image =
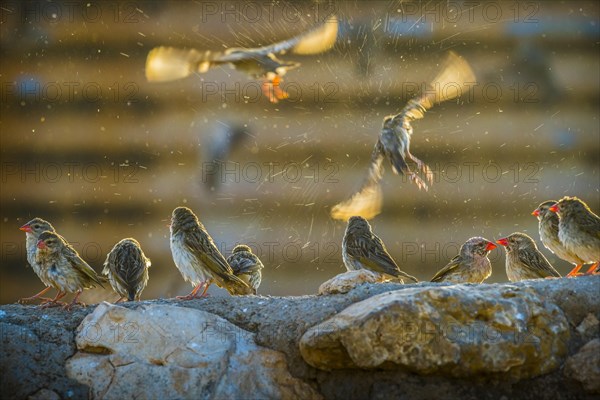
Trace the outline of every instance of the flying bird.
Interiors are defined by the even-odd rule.
[[[288,52],[301,55],[310,55],[324,52],[332,48],[336,41],[338,30],[338,19],[333,15],[321,25],[308,32],[281,42],[258,48],[230,48],[222,52],[205,51],[161,46],[153,49],[149,52],[146,62],[146,77],[149,82],[165,82],[181,79],[195,73],[205,73],[212,67],[228,64],[233,68],[244,73],[251,78],[263,80],[262,90],[272,103],[276,103],[280,100],[287,98],[288,94],[280,87],[282,81],[281,77],[289,70],[299,67],[299,63],[279,60],[276,55],[282,55]]]
[[[381,212],[382,196],[380,184],[384,171],[384,162],[387,158],[391,164],[394,173],[406,175],[419,189],[428,190],[428,184],[432,184],[432,173],[428,166],[422,161],[413,155],[410,150],[410,142],[413,131],[412,122],[424,117],[426,111],[436,104],[459,97],[462,93],[466,93],[468,86],[474,84],[476,80],[474,73],[468,63],[454,52],[450,52],[445,61],[439,73],[429,84],[430,89],[420,96],[410,100],[400,113],[385,117],[379,136],[371,155],[370,165],[366,176],[358,192],[349,199],[334,206],[330,212],[334,219],[345,220],[354,215],[359,215],[369,220]],[[417,170],[424,174],[424,179],[409,167],[408,162],[415,163]]]

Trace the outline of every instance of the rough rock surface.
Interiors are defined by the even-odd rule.
[[[315,399],[322,398],[310,386],[289,374],[284,355],[279,352],[258,346],[254,342],[252,334],[213,314],[194,309],[165,305],[151,305],[132,310],[102,302],[79,326],[76,341],[79,352],[67,361],[66,368],[68,376],[90,387],[94,399],[157,398],[165,399],[178,398],[200,399],[205,398],[235,399],[249,397],[287,399]],[[143,381],[143,385],[132,384]]]
[[[388,280],[383,275],[367,270],[362,269],[360,270],[350,271],[339,274],[320,285],[318,292],[319,295],[334,294],[341,294],[346,293],[363,283],[374,283],[383,282]]]
[[[271,349],[285,354],[288,369],[293,378],[300,379],[327,399],[485,399],[513,398],[526,399],[593,399],[599,396],[588,391],[581,382],[565,374],[564,364],[538,377],[507,381],[501,373],[488,375],[477,379],[450,377],[444,374],[422,375],[405,371],[400,368],[384,369],[351,369],[326,371],[314,368],[307,364],[300,354],[299,343],[304,334],[311,328],[327,320],[352,305],[377,295],[391,291],[403,291],[415,288],[443,288],[449,284],[425,283],[404,285],[393,283],[362,284],[344,294],[321,296],[279,297],[246,296],[236,297],[214,297],[184,302],[173,300],[156,300],[130,303],[119,306],[132,310],[147,306],[164,305],[200,310],[217,315],[244,330],[252,333],[257,346]],[[90,398],[90,388],[67,376],[66,364],[77,352],[75,337],[77,328],[88,314],[92,313],[98,305],[94,305],[67,313],[59,309],[41,310],[33,306],[14,305],[0,305],[0,393],[2,398],[25,399],[31,396],[55,393],[63,399]],[[587,342],[590,335],[599,338],[589,314],[600,320],[600,302],[597,295],[600,290],[600,277],[584,277],[529,281],[512,284],[472,285],[471,291],[486,290],[501,292],[507,285],[534,291],[548,306],[556,305],[567,319],[570,332],[566,355],[570,357],[578,353]],[[244,398],[257,398],[252,393]]]
[[[565,365],[565,375],[582,383],[584,387],[588,392],[593,393],[600,394],[600,339],[594,339],[582,347],[579,352],[568,359]]]
[[[532,289],[507,285],[500,288],[484,286],[474,290],[472,285],[455,285],[436,288],[417,287],[382,294],[354,304],[343,311],[307,331],[299,342],[302,355],[311,366],[325,370],[351,368],[399,368],[421,374],[434,373],[458,377],[466,377],[500,373],[515,379],[538,376],[558,367],[566,354],[570,332],[567,320],[562,311],[553,304],[544,302]]]

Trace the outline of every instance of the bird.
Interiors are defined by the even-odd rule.
[[[234,247],[231,254],[227,259],[228,264],[230,265],[235,275],[248,284],[253,290],[253,294],[256,294],[262,279],[262,273],[261,271],[264,267],[258,256],[254,254],[249,246],[240,244]]]
[[[554,254],[560,258],[575,265],[575,268],[566,276],[570,277],[577,273],[584,263],[584,261],[573,252],[566,248],[559,238],[559,216],[549,209],[558,201],[553,200],[549,200],[540,204],[531,214],[538,218],[539,224],[539,232],[540,238],[544,246]]]
[[[42,307],[51,307],[60,305],[64,305],[63,309],[70,310],[74,304],[81,304],[78,299],[84,289],[92,288],[98,285],[103,286],[100,278],[96,273],[62,237],[55,232],[45,231],[39,235],[35,259],[41,269],[41,280],[59,291],[54,299],[42,303]],[[74,298],[71,303],[67,304],[58,301],[68,293],[76,293]]]
[[[559,217],[559,238],[563,245],[570,251],[574,253],[582,260],[587,263],[594,263],[585,274],[593,273],[598,266],[600,259],[600,217],[591,211],[588,205],[580,199],[576,197],[565,196],[554,205],[550,207],[550,211],[558,213]],[[576,267],[569,275],[574,275],[582,268],[582,264]]]
[[[332,16],[319,26],[308,32],[280,42],[257,48],[230,48],[222,52],[216,52],[160,46],[152,49],[147,56],[145,71],[147,80],[151,82],[164,82],[184,78],[194,73],[205,73],[212,67],[228,64],[233,68],[242,72],[254,79],[264,79],[262,90],[273,104],[289,96],[281,87],[282,77],[287,71],[299,67],[299,63],[279,60],[276,56],[288,52],[301,55],[310,55],[324,52],[332,48],[336,41],[338,30],[338,19]]]
[[[410,150],[410,142],[413,132],[412,121],[423,118],[427,110],[437,103],[455,98],[468,91],[468,86],[476,82],[475,76],[467,61],[451,51],[447,57],[438,75],[429,85],[430,89],[423,94],[408,101],[407,105],[398,114],[385,117],[379,135],[372,152],[368,171],[359,190],[348,199],[335,205],[331,210],[332,219],[345,220],[353,215],[359,215],[369,220],[380,213],[382,202],[380,184],[384,171],[384,160],[388,158],[394,173],[406,175],[419,189],[427,190],[433,179],[433,175],[429,167],[422,161],[413,155]],[[423,175],[425,179],[410,169],[407,160],[412,161]]]
[[[481,283],[491,275],[492,271],[492,267],[490,261],[487,257],[490,251],[497,247],[493,242],[481,237],[472,237],[465,242],[461,247],[458,254],[443,268],[435,274],[431,281],[436,282],[465,283]]]
[[[193,284],[195,288],[186,296],[176,297],[182,300],[189,300],[199,297],[204,297],[210,285],[214,282],[219,286],[228,290],[232,295],[251,294],[252,290],[244,281],[234,275],[234,272],[216,246],[205,228],[191,209],[184,207],[178,207],[173,210],[170,227],[170,246],[174,262],[185,280]],[[198,296],[199,289],[204,287],[203,292]]]
[[[151,261],[145,255],[138,241],[133,238],[125,238],[115,244],[111,250],[107,255],[102,272],[102,275],[106,276],[112,288],[120,297],[117,301],[117,303],[125,298],[129,301],[139,300],[142,292],[145,288],[149,278],[148,269],[151,265]]]
[[[40,265],[36,261],[36,255],[38,238],[43,232],[48,231],[55,232],[55,228],[47,221],[41,218],[37,217],[18,228],[26,233],[26,246],[27,260],[36,274],[47,287],[35,295],[29,297],[23,298],[18,301],[20,303],[26,303],[35,300],[47,301],[51,299],[42,297],[40,297],[52,288],[50,284],[46,282],[42,279],[42,270]]]
[[[516,232],[495,242],[505,247],[506,253],[506,271],[508,278],[511,282],[516,282],[528,279],[537,279],[551,277],[555,277],[560,278],[561,276],[552,266],[545,257],[538,249],[533,239],[524,233]]]
[[[376,272],[396,279],[403,283],[405,279],[418,282],[416,278],[400,270],[398,266],[389,254],[384,244],[380,238],[373,233],[370,225],[367,220],[359,216],[353,216],[349,219],[342,243],[342,256],[344,264],[348,271],[364,269]]]

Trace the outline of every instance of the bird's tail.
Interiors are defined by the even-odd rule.
[[[456,98],[466,93],[476,82],[476,77],[468,62],[454,52],[450,51],[439,72],[436,77],[432,80],[430,85],[434,90],[423,95],[423,97],[428,99],[429,104],[425,106],[426,110],[434,104],[439,103]]]

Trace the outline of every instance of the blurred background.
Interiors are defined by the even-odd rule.
[[[187,294],[192,287],[184,282],[171,259],[168,224],[172,209],[180,204],[193,208],[226,257],[236,243],[248,243],[265,263],[260,295],[298,295],[315,293],[320,283],[343,271],[340,246],[346,223],[329,218],[330,207],[350,196],[361,184],[384,116],[395,113],[436,73],[448,50],[453,50],[470,62],[479,82],[468,96],[436,106],[414,125],[412,152],[434,170],[434,183],[427,193],[385,168],[383,211],[371,223],[403,270],[426,281],[451,258],[466,239],[477,234],[493,240],[519,230],[530,234],[562,275],[572,268],[541,246],[533,211],[540,202],[572,194],[583,198],[597,214],[600,210],[599,59],[599,3],[594,1],[366,2],[191,2],[109,1],[84,3],[31,1],[2,1],[0,31],[1,127],[1,222],[0,303],[9,303],[38,292],[44,286],[27,266],[24,234],[17,228],[36,216],[49,220],[98,272],[108,252],[123,237],[136,237],[153,263],[144,299]],[[291,98],[272,105],[259,91],[259,83],[226,66],[176,82],[147,83],[144,73],[146,56],[153,47],[163,45],[221,51],[229,47],[257,47],[297,35],[324,21],[333,12],[341,20],[337,43],[331,51],[317,56],[282,56],[302,64],[284,77]],[[506,282],[503,248],[491,252],[494,273],[488,282]],[[118,295],[91,289],[81,298],[85,301],[114,300]],[[212,295],[225,295],[221,289],[211,288]]]

